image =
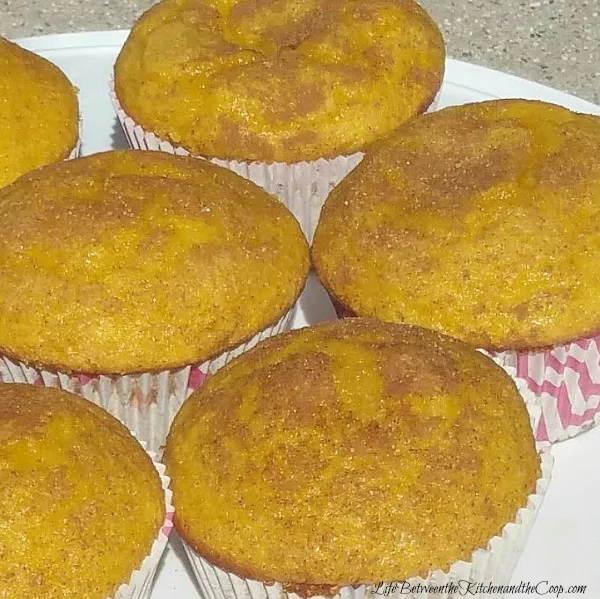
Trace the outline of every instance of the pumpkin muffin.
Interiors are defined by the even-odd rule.
[[[312,249],[313,263],[322,282],[342,308],[355,314],[425,326],[451,335],[477,347],[493,350],[531,351],[563,344],[600,333],[600,306],[596,300],[600,287],[596,273],[600,255],[600,119],[541,102],[517,100],[503,100],[453,107],[418,118],[375,145],[361,165],[333,191],[326,203]]]
[[[236,575],[269,584],[280,583],[285,591],[308,595],[332,595],[340,588],[427,575],[432,569],[448,569],[459,560],[468,560],[525,507],[541,472],[525,404],[510,377],[489,358],[454,339],[427,330],[354,317],[288,333],[264,342],[222,369],[188,400],[176,417],[167,441],[165,460],[173,482],[176,529],[187,543],[201,584],[211,584],[201,572],[224,569]]]
[[[118,421],[89,402],[59,390],[29,385],[0,385],[0,506],[3,522],[0,528],[0,575],[3,597],[24,597],[103,599],[112,596],[120,585],[129,583],[132,574],[142,566],[144,579],[151,580],[166,542],[166,538],[157,543],[165,517],[165,493],[161,487],[161,480],[150,458],[138,443]],[[123,590],[119,597],[129,598],[133,591]]]
[[[79,119],[77,92],[60,69],[45,59],[0,37],[0,130],[2,134],[0,142],[0,187],[7,185],[23,174],[44,165],[71,157],[75,154],[78,145]]]
[[[22,376],[29,382],[68,384],[111,410],[152,445],[142,413],[162,398],[166,404],[152,417],[164,436],[169,418],[186,396],[191,365],[199,365],[202,377],[248,344],[289,325],[289,312],[304,287],[309,265],[307,244],[295,220],[278,201],[236,174],[203,161],[152,152],[121,151],[105,153],[48,166],[26,176],[0,192],[0,349],[7,359],[24,364]],[[124,382],[115,376],[99,385],[98,375],[130,375],[156,372],[156,381],[142,377]],[[41,377],[30,379],[25,366],[33,366]],[[89,389],[78,388],[81,372]],[[160,374],[171,371],[179,382]],[[68,378],[50,377],[61,372]],[[97,379],[90,388],[90,377]]]
[[[322,203],[330,188],[357,164],[359,156],[347,157],[363,150],[367,145],[429,107],[440,87],[444,71],[445,51],[442,35],[427,13],[412,0],[274,0],[163,0],[145,13],[132,30],[116,62],[114,88],[117,111],[133,147],[174,151],[183,149],[193,155],[217,159],[281,197],[311,235]],[[293,164],[338,157],[335,162],[294,168],[267,169],[265,163]],[[264,167],[241,165],[234,161],[257,162]]]
[[[133,29],[115,64],[115,91],[123,109],[145,129],[198,155],[247,160],[295,162],[355,152],[429,106],[440,86],[444,69],[444,45],[439,31],[426,12],[411,0],[375,0],[367,4],[358,0],[280,0],[266,2],[253,0],[163,0],[144,14]]]

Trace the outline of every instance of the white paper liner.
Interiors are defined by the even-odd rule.
[[[290,164],[278,162],[251,162],[212,158],[195,155],[195,158],[207,160],[219,166],[224,167],[253,182],[280,200],[298,220],[307,239],[311,243],[325,199],[336,185],[358,165],[364,156],[361,151],[352,154],[328,159],[323,158],[308,162],[304,161]],[[110,81],[110,97],[124,133],[131,147],[135,149],[157,151],[178,155],[189,156],[190,152],[179,146],[174,146],[167,141],[162,140],[153,133],[147,132],[124,111],[116,95],[114,88],[114,80]],[[441,92],[440,90],[428,110],[432,111],[437,109]]]
[[[133,572],[128,582],[121,585],[111,599],[148,599],[151,594],[153,581],[173,527],[174,508],[172,504],[172,492],[170,488],[170,479],[166,474],[166,470],[164,465],[156,461],[156,454],[147,451],[160,477],[165,499],[165,518],[158,535],[153,544],[149,554],[143,561],[139,568]],[[141,443],[145,450],[145,444]]]
[[[171,424],[180,407],[190,394],[203,383],[206,377],[215,372],[235,357],[255,346],[258,342],[287,330],[291,327],[294,308],[285,314],[276,324],[263,330],[248,341],[199,365],[188,366],[178,369],[119,376],[89,376],[82,374],[70,374],[39,369],[0,355],[0,381],[8,383],[22,383],[59,388],[80,395],[109,412],[135,433],[137,437],[147,445],[149,450],[160,455]]]
[[[492,538],[485,549],[478,549],[473,554],[470,562],[458,561],[446,572],[439,570],[430,572],[427,578],[414,577],[404,581],[387,581],[398,584],[398,588],[387,596],[393,599],[447,599],[467,596],[479,599],[505,596],[501,593],[477,592],[477,584],[508,585],[543,501],[550,480],[554,460],[547,447],[541,450],[541,475],[536,484],[536,492],[528,497],[527,506],[519,510],[514,522],[508,523],[502,530],[501,534]],[[281,584],[268,585],[258,581],[241,578],[214,566],[197,554],[184,542],[184,547],[204,599],[301,599],[297,594],[285,591]],[[375,585],[364,585],[358,588],[342,587],[333,599],[376,599]],[[402,582],[406,582],[412,587],[419,585],[439,588],[410,593],[401,587]],[[457,585],[458,589],[450,589],[450,583]],[[445,593],[439,589],[448,584]],[[466,594],[465,587],[471,589]],[[315,599],[328,599],[319,597]]]
[[[81,137],[80,137],[77,142],[75,147],[67,158],[66,160],[71,160],[76,158],[79,157],[81,149]]]
[[[80,113],[79,117],[78,130],[78,137],[75,146],[69,155],[65,160],[71,160],[79,157],[81,153],[81,149],[83,136],[83,120]]]

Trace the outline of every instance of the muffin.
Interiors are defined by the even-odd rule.
[[[303,288],[309,267],[308,247],[296,221],[281,204],[258,187],[231,172],[203,161],[154,152],[112,151],[49,166],[25,176],[0,192],[0,349],[3,380],[58,386],[81,394],[112,412],[154,450],[159,450],[173,415],[192,388],[234,355],[289,326],[292,308]]]
[[[166,544],[172,513],[168,480],[164,475],[164,467],[156,465],[135,439],[117,420],[89,402],[61,390],[25,385],[2,384],[0,388],[0,505],[4,522],[0,529],[0,577],[3,597],[43,597],[47,599],[105,599],[109,597],[128,599],[148,597],[148,588]]]
[[[564,108],[536,101],[500,100],[449,108],[414,120],[374,146],[367,159],[328,197],[315,238],[311,256],[321,281],[344,311],[394,322],[421,325],[459,338],[475,347],[499,353],[498,359],[516,368],[518,375],[526,378],[544,413],[537,435],[539,439],[559,440],[592,423],[598,412],[596,384],[600,371],[596,337],[600,329],[600,305],[596,300],[600,287],[596,273],[600,252],[600,117],[574,113]]]
[[[163,0],[145,13],[132,30],[115,64],[113,96],[119,118],[132,147],[182,153],[214,159],[277,195],[296,216],[310,239],[323,202],[330,189],[359,162],[364,147],[429,107],[443,82],[445,52],[442,34],[426,12],[412,0],[326,0],[258,2],[254,0]]]
[[[79,121],[77,91],[60,69],[45,59],[0,37],[0,129],[3,133],[0,143],[0,187],[10,184],[23,174],[44,165],[74,156],[78,153]]]
[[[222,369],[188,399],[175,419],[167,441],[164,460],[172,478],[176,529],[184,540],[204,595],[219,598],[233,596],[275,597],[323,595],[366,596],[379,582],[422,579],[437,584],[460,580],[507,582],[550,477],[548,457],[540,467],[528,415],[514,382],[494,361],[459,341],[428,330],[353,317],[291,332],[264,342]]]

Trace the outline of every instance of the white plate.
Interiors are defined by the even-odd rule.
[[[600,597],[600,578],[595,574],[600,556],[600,516],[595,514],[594,502],[600,497],[600,427],[589,432],[552,448],[556,461],[553,480],[533,531],[513,577],[514,585],[522,581],[538,585],[538,594],[545,595],[550,585],[563,585],[565,597],[570,585],[587,585],[585,596],[594,599]],[[126,147],[126,142],[117,124],[108,96],[108,83],[115,58],[127,35],[125,31],[59,35],[18,40],[23,46],[39,53],[59,65],[79,88],[83,121],[83,152],[87,154],[117,147]],[[599,106],[541,85],[488,69],[448,59],[440,107],[468,102],[504,97],[514,97],[539,99],[564,105],[574,110],[600,115]],[[198,599],[198,593],[186,568],[185,558],[178,539],[173,539],[155,584],[152,599]],[[332,317],[331,305],[320,288],[313,281],[305,294],[295,324],[300,326]],[[511,594],[510,597],[532,597],[536,594]]]

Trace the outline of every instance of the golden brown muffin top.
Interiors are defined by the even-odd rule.
[[[47,599],[103,599],[113,595],[118,586],[126,582],[149,553],[165,517],[164,495],[159,477],[150,459],[139,444],[116,419],[86,400],[56,389],[26,385],[2,384],[0,388],[0,510],[3,516],[0,531],[0,578],[3,596],[11,598],[32,597]]]
[[[473,550],[484,546],[525,505],[539,475],[539,463],[525,406],[511,379],[493,361],[462,343],[428,330],[353,318],[281,335],[264,342],[223,368],[186,402],[176,418],[168,438],[165,458],[173,483],[176,526],[183,538],[201,555],[225,569],[252,579],[280,582],[302,594],[331,594],[340,585],[371,583],[425,574],[432,568],[446,568],[459,559],[469,560]]]
[[[450,108],[418,118],[375,146],[363,163],[334,190],[326,202],[315,236],[312,250],[315,267],[328,290],[344,307],[360,315],[420,325],[444,332],[478,347],[493,349],[532,349],[566,342],[600,331],[600,280],[597,275],[600,252],[600,118],[573,113],[561,107],[534,101],[501,100]]]
[[[227,170],[202,161],[155,152],[122,151],[105,153],[52,165],[28,175],[0,192],[0,350],[12,357],[49,368],[86,373],[115,373],[159,370],[198,363],[235,346],[274,323],[292,306],[304,286],[308,268],[308,247],[297,222],[282,204],[258,187]]]
[[[45,59],[0,37],[0,132],[0,187],[9,184],[23,174],[43,165],[67,158],[76,146],[79,133],[79,120],[77,92],[60,69]]]
[[[295,162],[355,152],[428,107],[440,87],[444,70],[445,49],[441,34],[427,13],[411,0],[198,0],[164,0],[147,11],[133,29],[115,65],[116,92],[125,111],[145,129],[198,155],[247,160]]]

